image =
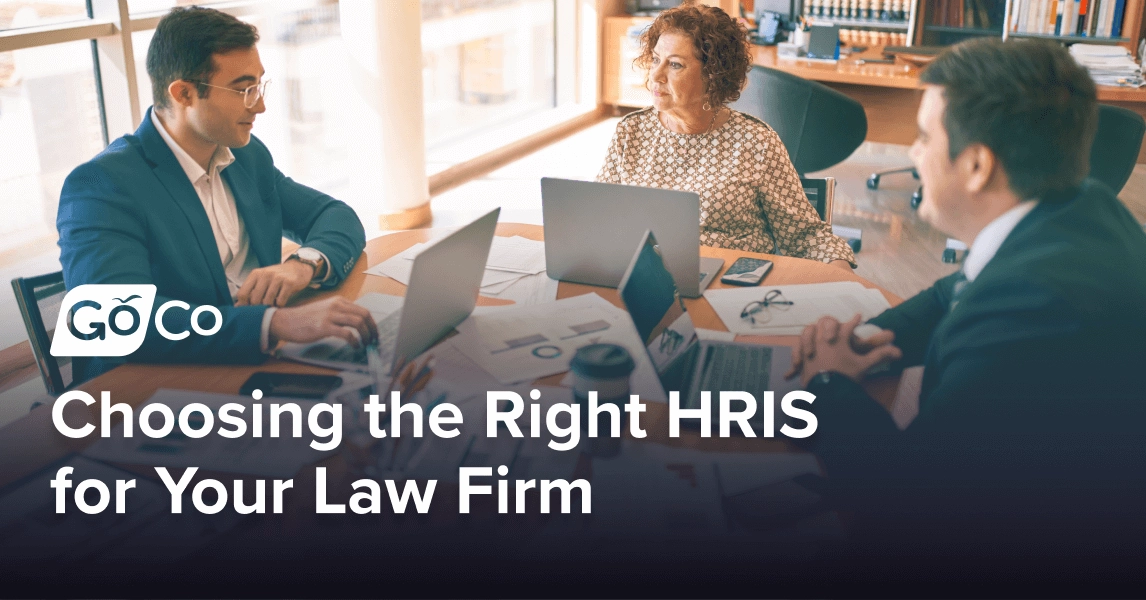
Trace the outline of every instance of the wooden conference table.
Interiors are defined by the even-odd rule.
[[[125,364],[78,387],[98,398],[101,391],[110,391],[114,402],[126,402],[137,407],[161,388],[169,388],[234,394],[253,372],[262,371],[329,374],[331,370],[271,358],[261,365],[167,365]],[[95,441],[94,435],[82,440],[69,440],[58,434],[51,423],[51,406],[45,405],[0,430],[0,487]],[[354,300],[367,293],[374,292],[404,296],[405,286],[390,278],[365,274],[365,270],[430,237],[429,230],[412,230],[372,239],[348,278],[335,290],[324,292],[305,292],[296,302],[305,303],[335,294]],[[701,247],[702,256],[723,258],[727,267],[740,256],[765,257],[776,264],[766,280],[769,285],[851,281],[857,281],[869,288],[877,287],[862,278],[827,264],[803,259]],[[651,439],[674,445],[726,451],[783,451],[788,448],[782,441],[756,438],[702,439],[697,432],[686,431],[677,439],[667,439],[667,405],[648,402],[646,415],[641,418]],[[705,299],[686,299],[686,305],[697,327],[722,331],[728,331]],[[594,292],[621,307],[617,289],[561,282],[557,297],[562,298]],[[869,392],[886,406],[891,405],[898,379],[887,377],[867,383]],[[498,225],[497,234],[543,240],[542,227],[534,225],[503,223]],[[738,336],[737,340],[794,346],[797,336]],[[503,300],[481,297],[478,305],[508,304]],[[902,300],[885,290],[880,290],[893,306]],[[562,375],[542,379],[539,383],[556,385]],[[93,423],[98,423],[97,404],[88,408]],[[84,409],[80,403],[71,403],[68,408]],[[717,280],[710,287],[726,287]]]

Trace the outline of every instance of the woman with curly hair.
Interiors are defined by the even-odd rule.
[[[805,196],[797,174],[778,135],[766,123],[725,106],[739,98],[752,63],[746,29],[720,9],[687,1],[682,6],[662,12],[641,37],[642,52],[634,64],[648,71],[647,86],[653,94],[654,106],[627,115],[618,125],[597,181],[696,192],[701,196],[701,244],[710,246],[807,258],[849,268],[855,266],[852,249],[821,220]]]

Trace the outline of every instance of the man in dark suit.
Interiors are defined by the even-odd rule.
[[[911,150],[925,190],[920,217],[971,247],[961,270],[871,321],[884,331],[861,340],[855,333],[859,317],[844,325],[827,317],[803,332],[794,370],[813,394],[819,428],[804,446],[819,455],[840,504],[855,512],[857,544],[927,560],[941,554],[965,559],[953,568],[973,573],[972,560],[995,566],[1071,556],[1071,568],[1087,569],[1127,559],[1126,547],[1141,548],[1146,484],[1146,388],[1141,372],[1146,366],[1146,234],[1108,187],[1085,178],[1097,119],[1096,85],[1060,45],[1031,41],[979,40],[958,45],[937,59],[922,76],[925,88],[918,116],[919,136]],[[903,430],[858,384],[872,369],[890,362],[893,367],[924,366],[917,417]]]
[[[163,314],[167,331],[188,331],[191,312],[199,305],[217,306],[222,315],[222,327],[211,337],[192,335],[180,341],[166,340],[151,327],[142,347],[127,360],[170,362],[258,363],[281,341],[307,342],[334,335],[356,344],[370,340],[377,332],[367,310],[341,298],[281,309],[301,289],[334,287],[346,277],[365,247],[364,229],[353,210],[340,201],[295,182],[278,171],[266,146],[250,133],[257,115],[265,111],[263,97],[267,83],[256,46],[258,35],[254,27],[217,10],[178,7],[160,21],[148,50],[147,65],[155,100],[135,134],[119,138],[93,160],[76,168],[64,183],[57,218],[65,285],[143,283],[157,285],[156,308],[172,298],[190,303],[191,309]],[[114,366],[123,359],[76,359],[76,381],[82,381]],[[303,246],[286,261],[280,260],[283,234]],[[201,317],[203,328],[215,326]]]

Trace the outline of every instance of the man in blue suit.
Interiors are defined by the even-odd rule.
[[[257,115],[265,111],[263,99],[267,83],[256,46],[257,29],[217,10],[178,7],[160,21],[148,50],[147,69],[154,89],[154,103],[135,134],[119,138],[92,160],[74,169],[63,185],[57,219],[65,284],[70,289],[83,284],[156,284],[156,307],[173,298],[191,304],[189,311],[167,310],[163,320],[167,331],[188,331],[191,313],[198,304],[216,306],[222,314],[222,326],[212,337],[193,335],[178,341],[165,340],[152,327],[142,347],[126,360],[173,362],[258,363],[281,341],[307,342],[334,335],[357,345],[377,335],[369,311],[339,297],[288,309],[287,302],[302,289],[335,287],[349,274],[365,245],[364,229],[354,211],[343,203],[291,180],[277,169],[266,146],[250,134]],[[111,368],[125,359],[75,359],[75,381],[83,381]],[[281,261],[281,239],[284,235],[302,245],[287,261]],[[201,327],[212,328],[211,317],[201,317]]]

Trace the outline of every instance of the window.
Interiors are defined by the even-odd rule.
[[[344,108],[345,101],[340,92],[349,80],[340,33],[338,3],[326,2],[314,7],[284,12],[268,11],[240,18],[258,27],[260,35],[258,47],[267,77],[272,80],[267,90],[266,111],[257,118],[253,133],[268,146],[279,169],[301,183],[343,199],[349,179],[346,141],[354,131]],[[147,50],[153,30],[134,32],[133,39],[139,83],[140,105],[145,108],[152,104],[152,91],[145,64]]]
[[[423,78],[425,106],[425,130],[429,172],[439,171],[452,164],[489,151],[513,139],[506,131],[556,107],[555,38],[556,0],[423,0],[422,7]]]
[[[0,30],[26,28],[87,19],[88,17],[86,0],[0,0]]]
[[[260,51],[270,79],[267,112],[256,121],[255,134],[269,146],[281,171],[301,182],[355,204],[350,189],[351,143],[357,133],[346,95],[353,77],[340,31],[339,0],[232,0],[217,3],[192,0],[127,0],[129,15],[119,15],[120,2],[84,0],[0,0],[0,99],[0,196],[5,217],[0,222],[0,272],[8,277],[37,275],[59,269],[55,219],[62,181],[73,168],[102,151],[108,139],[135,129],[152,99],[145,65],[146,51],[159,16],[174,6],[194,4],[215,5],[259,27]],[[425,130],[430,172],[476,157],[595,108],[596,0],[421,0]],[[10,295],[0,295],[0,349],[24,338],[22,323]],[[371,222],[378,209],[354,206]],[[119,24],[125,22],[129,35],[121,35]]]
[[[64,179],[73,168],[89,159],[104,148],[90,42],[78,41],[0,53],[0,146],[0,198],[4,217],[0,221],[0,269],[7,278],[40,274],[59,270],[55,219],[59,195]],[[0,348],[5,348],[26,339],[23,325],[12,294],[0,295]]]

